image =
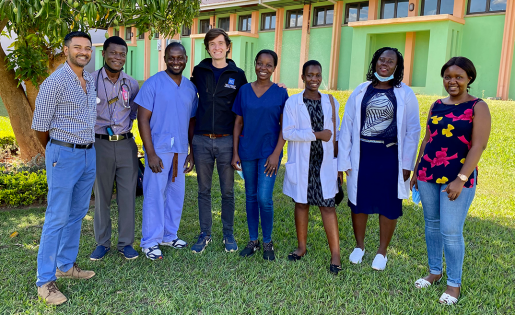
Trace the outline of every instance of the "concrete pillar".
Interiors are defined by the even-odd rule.
[[[114,29],[113,27],[109,27],[107,31],[109,37],[113,36],[114,34]]]
[[[284,23],[284,8],[279,8],[276,12],[275,38],[274,45],[274,51],[277,53],[278,57],[278,65],[275,70],[273,76],[273,81],[276,82],[280,82],[280,70],[282,46],[283,29]]]
[[[328,88],[331,90],[337,90],[338,76],[339,61],[341,38],[341,34],[343,18],[344,13],[343,10],[344,5],[343,1],[339,1],[334,4],[334,15],[332,33],[331,47],[330,56],[329,75],[328,80]]]
[[[190,74],[193,74],[193,70],[195,65],[195,39],[191,37],[190,39],[191,41],[191,50],[189,58],[190,64]],[[198,34],[198,19],[196,18],[194,18],[192,22],[190,33],[190,35]]]
[[[211,28],[216,28],[216,18],[213,14],[213,16],[210,16],[210,24]]]
[[[497,92],[497,96],[506,101],[509,97],[509,92],[514,50],[515,34],[515,3],[512,1],[508,1],[507,4],[505,18],[504,31],[502,44],[501,57],[499,72]]]
[[[413,68],[415,46],[416,32],[407,32],[406,35],[405,47],[404,58],[404,75],[403,82],[409,86],[412,84]]]
[[[311,15],[310,17],[311,5],[306,3],[303,8],[303,19],[302,32],[301,41],[300,54],[299,71],[298,84],[298,88],[304,88],[304,84],[301,77],[302,73],[302,68],[304,64],[308,59],[309,53],[309,38],[310,34],[309,34]]]
[[[146,32],[144,35],[144,80],[147,80],[150,76],[150,68],[151,48],[151,36],[152,36],[151,32]]]
[[[237,14],[235,13],[231,14],[230,15],[229,30],[230,32],[234,32],[237,31]]]
[[[379,4],[379,0],[369,0],[369,7],[368,16],[368,20],[375,20],[377,19],[377,15]]]
[[[418,16],[419,6],[419,0],[409,0],[409,5],[413,4],[414,6],[414,10],[412,11],[408,11],[408,17],[414,17]]]
[[[466,0],[454,0],[453,15],[455,17],[460,18],[464,18],[465,14],[466,2]],[[512,1],[507,1],[510,2]]]
[[[259,28],[259,11],[253,11],[251,15],[251,34],[258,34]]]

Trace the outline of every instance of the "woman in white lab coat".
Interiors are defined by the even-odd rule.
[[[305,84],[305,90],[299,94],[293,95],[286,101],[283,117],[283,137],[288,143],[288,160],[285,166],[286,171],[283,188],[283,192],[295,201],[295,219],[298,242],[298,248],[288,255],[288,259],[293,261],[300,260],[306,253],[307,234],[309,207],[311,205],[319,206],[331,253],[330,272],[336,274],[341,270],[338,226],[334,198],[338,191],[337,182],[337,160],[334,156],[332,107],[329,96],[318,91],[320,85],[322,81],[322,67],[318,61],[310,60],[303,65],[302,78]],[[334,100],[336,116],[338,111],[338,102]],[[335,122],[339,125],[339,118],[335,116]]]
[[[409,198],[409,176],[414,167],[420,132],[420,123],[418,102],[412,89],[403,83],[404,59],[396,48],[384,47],[374,53],[367,75],[367,81],[358,86],[350,96],[346,104],[339,139],[338,170],[343,178],[343,170],[347,175],[348,204],[352,211],[352,219],[356,243],[356,247],[349,257],[350,262],[356,264],[361,263],[365,250],[364,241],[368,214],[379,214],[380,236],[380,244],[371,267],[376,270],[384,270],[387,262],[387,248],[395,230],[397,220],[402,214],[402,199]]]

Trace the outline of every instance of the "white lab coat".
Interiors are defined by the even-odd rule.
[[[398,199],[407,199],[409,196],[409,180],[403,181],[403,169],[409,170],[413,171],[415,163],[421,127],[420,124],[418,101],[412,89],[402,82],[400,88],[393,88],[397,103],[397,124],[398,158],[399,168],[398,177]],[[349,97],[346,104],[344,116],[342,120],[342,127],[339,134],[338,171],[345,171],[351,169],[347,178],[347,190],[349,200],[355,205],[357,205],[357,183],[360,159],[361,105],[365,93],[371,82],[367,81],[359,85],[352,93]],[[369,187],[372,192],[374,187]]]
[[[286,171],[283,186],[283,193],[300,203],[307,203],[307,194],[310,152],[311,142],[316,140],[312,127],[309,113],[303,101],[303,96],[304,90],[301,93],[293,95],[287,100],[284,108],[282,130],[284,139],[288,141],[287,152],[287,162],[285,166]],[[323,197],[325,199],[333,198],[338,191],[337,182],[337,158],[334,158],[333,135],[328,142],[322,142],[324,152],[320,175]],[[332,121],[332,106],[328,95],[321,93],[321,102],[324,115],[324,129],[330,129],[334,134],[334,129]],[[338,101],[334,98],[336,119],[335,118],[337,132],[336,139],[338,139],[339,120],[338,115],[339,105]]]

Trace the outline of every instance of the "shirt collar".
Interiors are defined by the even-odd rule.
[[[107,75],[106,71],[104,67],[102,67],[100,71],[103,80],[108,80],[112,83],[108,76]],[[112,84],[116,84],[119,80],[126,79],[127,79],[127,77],[126,73],[122,70],[121,72],[120,70],[120,75],[117,81]]]
[[[64,70],[71,76],[75,79],[78,80],[78,78],[74,71],[72,70],[67,61],[66,61],[63,66]],[[92,77],[88,72],[83,69],[83,77],[87,82],[91,83],[93,82],[93,78]]]

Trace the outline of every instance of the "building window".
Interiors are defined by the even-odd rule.
[[[407,17],[408,15],[409,0],[384,0],[383,2],[382,0],[381,17],[382,19],[386,19],[397,18]]]
[[[298,28],[302,27],[303,17],[303,12],[302,8],[297,10],[293,10],[287,11],[287,21],[286,28]]]
[[[132,28],[130,27],[126,27],[125,30],[125,40],[131,40],[132,36]]]
[[[191,28],[184,25],[182,27],[181,36],[189,36],[191,33]]]
[[[119,37],[120,35],[119,29],[117,28],[114,29],[114,34],[112,35],[117,36]]]
[[[208,19],[204,19],[206,20],[200,20],[200,32],[201,34],[206,33],[209,31],[210,27],[210,20]]]
[[[507,1],[509,0],[469,0],[468,9],[468,14],[477,13],[484,13],[493,12],[506,11]]]
[[[218,18],[218,28],[220,28],[227,32],[229,31],[230,25],[230,18],[228,17]]]
[[[275,30],[276,20],[276,14],[274,13],[263,13],[261,17],[261,30]]]
[[[138,39],[140,40],[144,40],[145,38],[145,33],[140,31],[141,30],[138,30],[139,34]]]
[[[159,33],[155,33],[154,35],[154,39],[159,39]]]
[[[428,16],[426,15],[448,14],[453,14],[454,0],[425,0],[422,2],[422,6],[421,15]]]
[[[349,3],[346,7],[345,24],[350,23],[348,22],[363,21],[367,21],[368,19],[368,14],[369,2],[367,1],[368,2]]]
[[[251,15],[247,15],[243,16],[240,16],[239,19],[239,30],[245,32],[250,32],[251,30]]]
[[[319,7],[315,8],[314,13],[314,20],[313,25],[315,26],[328,25],[332,25],[333,23],[334,11],[334,6],[329,6],[325,7]]]

